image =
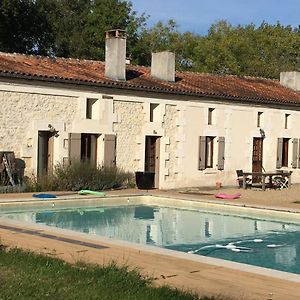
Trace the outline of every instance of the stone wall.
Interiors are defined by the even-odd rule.
[[[28,132],[30,129],[33,121],[38,120],[46,120],[49,122],[62,121],[69,125],[74,118],[77,110],[77,97],[70,97],[51,95],[35,94],[15,92],[8,92],[0,91],[0,101],[1,105],[0,116],[0,150],[7,150],[14,151],[18,158],[20,155],[21,147],[26,144],[28,135],[34,135],[38,133]]]
[[[178,158],[177,157],[178,143],[176,140],[177,132],[177,128],[176,121],[178,117],[177,106],[173,105],[166,105],[165,109],[165,113],[163,125],[165,135],[168,139],[168,142],[165,147],[165,152],[168,158],[165,163],[166,172],[165,181],[167,182],[176,180],[177,176],[177,167],[178,161],[177,163]]]
[[[142,150],[141,145],[138,141],[142,134],[143,128],[145,121],[145,116],[143,110],[143,104],[136,102],[114,101],[114,112],[117,116],[117,121],[114,125],[114,129],[113,129],[117,136],[116,156],[117,158],[117,166],[127,171],[133,172],[139,170],[139,157]]]

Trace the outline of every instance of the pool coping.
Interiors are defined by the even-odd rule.
[[[3,198],[2,200],[0,195],[0,204],[13,203],[17,203],[37,202],[41,201],[46,202],[46,201],[51,202],[60,200],[65,201],[77,199],[86,200],[86,199],[119,198],[139,196],[164,197],[163,198],[189,201],[193,201],[203,203],[217,204],[220,205],[238,207],[244,207],[265,210],[280,212],[299,213],[300,215],[300,209],[292,208],[288,208],[276,206],[271,206],[252,204],[236,202],[237,203],[231,202],[233,201],[228,202],[219,200],[201,199],[198,198],[194,195],[180,194],[180,197],[178,194],[170,195],[166,194],[166,192],[161,192],[153,193],[149,190],[150,191],[144,192],[124,194],[116,195],[118,194],[108,194],[104,196],[82,195],[77,194],[65,195],[57,195],[57,198],[45,198],[45,199],[29,197],[27,198]]]
[[[42,230],[46,232],[49,232],[54,235],[63,235],[74,239],[78,238],[88,240],[99,243],[104,243],[108,245],[126,247],[142,251],[175,257],[175,258],[187,260],[195,262],[237,270],[249,273],[254,273],[259,275],[266,276],[288,281],[300,283],[300,275],[266,268],[257,266],[249,265],[242,263],[234,262],[216,258],[181,252],[149,245],[144,245],[126,241],[118,240],[102,236],[94,236],[66,229],[62,229],[45,225],[12,220],[4,217],[0,217],[0,224],[3,222],[12,226],[20,226],[25,229]],[[249,209],[264,212],[268,211],[272,217],[273,213],[276,216],[290,214],[296,217],[300,221],[300,213],[297,211],[291,211],[287,209],[279,209],[274,208],[270,209],[266,206],[248,205],[237,203],[234,204],[223,202],[199,199],[194,199],[176,196],[161,195],[148,193],[143,194],[111,195],[103,198],[90,196],[83,198],[80,196],[76,197],[72,196],[64,198],[57,198],[44,200],[38,199],[15,199],[11,202],[10,198],[0,202],[0,207],[6,204],[11,204],[15,205],[19,203],[25,204],[32,203],[36,204],[40,203],[63,202],[82,200],[104,200],[146,196],[160,198],[165,198],[169,200],[180,200],[182,205],[187,201],[194,202],[197,207],[197,203],[205,206],[213,204],[213,206],[223,207],[227,207],[232,213],[236,213],[238,209]]]
[[[257,205],[242,203],[237,203],[204,199],[200,199],[195,197],[187,197],[175,195],[168,195],[161,193],[139,193],[137,194],[107,195],[103,197],[88,195],[90,196],[73,195],[65,197],[61,197],[48,199],[31,198],[11,199],[0,199],[0,210],[2,206],[20,204],[24,205],[29,203],[33,204],[44,203],[66,203],[79,200],[84,201],[106,201],[110,199],[116,199],[140,197],[152,197],[155,199],[160,198],[164,198],[170,201],[174,200],[179,201],[175,204],[189,203],[194,205],[218,211],[218,209],[222,208],[221,213],[224,209],[228,212],[237,214],[240,212],[244,211],[250,212],[250,216],[255,216],[275,219],[276,218],[282,218],[286,221],[284,217],[288,217],[289,222],[296,221],[300,221],[300,210],[288,208]],[[289,219],[292,215],[292,220]],[[163,206],[163,203],[159,204]],[[268,215],[265,215],[266,211]]]

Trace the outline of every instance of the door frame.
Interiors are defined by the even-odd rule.
[[[37,174],[38,176],[47,175],[53,171],[53,167],[54,147],[54,139],[55,133],[45,130],[39,130],[38,132],[37,149]]]
[[[154,188],[159,188],[160,179],[160,144],[161,136],[146,135],[145,138],[145,149],[144,153],[145,157],[144,166],[144,171],[147,172],[153,172],[155,173],[154,178]],[[147,155],[147,151],[149,151],[149,140],[152,140],[154,153],[154,166],[150,167],[148,162],[146,161],[149,157],[149,155]]]
[[[98,143],[98,139],[100,135],[101,134],[81,133],[81,137],[80,158],[81,161],[88,161],[92,164],[96,166],[97,164],[97,159]]]
[[[263,172],[263,142],[264,138],[260,137],[253,137],[252,152],[252,172]],[[253,176],[252,182],[260,182],[261,179],[260,176]]]

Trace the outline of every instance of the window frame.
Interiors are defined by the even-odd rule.
[[[214,141],[215,137],[211,136],[206,136],[205,145],[206,150],[205,153],[205,169],[212,168],[213,168],[214,164]]]
[[[284,129],[288,129],[289,128],[289,124],[290,114],[287,114],[286,112],[285,117]]]
[[[215,108],[208,108],[208,117],[207,124],[209,125],[213,125],[213,110],[214,112]]]
[[[159,106],[161,104],[157,103],[150,103],[150,109],[149,114],[150,112],[149,118],[149,122],[154,123],[152,122],[157,122],[158,116],[157,117]]]
[[[225,154],[225,136],[199,136],[198,160],[198,170],[203,171],[207,169],[212,170],[216,169],[219,170],[224,170]]]
[[[282,141],[282,159],[281,166],[284,167],[288,167],[289,155],[289,140],[291,139],[287,138],[283,138]]]
[[[95,116],[95,107],[98,100],[99,99],[93,98],[87,98],[86,101],[86,113],[85,115],[86,119],[90,120],[95,119],[94,114]]]
[[[257,127],[260,128],[261,126],[261,124],[263,112],[260,112],[260,110],[257,114]]]

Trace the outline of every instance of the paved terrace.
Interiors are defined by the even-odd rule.
[[[237,299],[267,299],[271,300],[282,299],[299,299],[300,291],[300,282],[294,282],[289,280],[253,273],[246,270],[235,270],[222,265],[215,265],[184,259],[181,255],[175,256],[169,256],[161,249],[154,251],[146,248],[142,249],[135,247],[131,247],[125,242],[110,243],[107,239],[99,240],[69,231],[63,234],[55,229],[38,228],[29,225],[25,228],[21,225],[12,224],[8,221],[0,221],[0,234],[1,242],[11,247],[18,247],[61,258],[69,262],[80,260],[93,263],[104,264],[114,261],[120,264],[126,264],[133,268],[138,268],[142,274],[154,278],[154,284],[158,285],[165,284],[194,291],[202,295],[223,295],[233,297]],[[163,197],[182,198],[197,201],[208,201],[233,205],[266,208],[291,211],[300,213],[300,205],[293,202],[300,199],[300,186],[294,185],[290,190],[276,191],[271,190],[263,192],[251,190],[227,189],[217,190],[194,188],[170,191],[157,191],[125,190],[108,192],[107,195],[130,195],[145,194],[162,195]],[[33,200],[31,194],[10,194],[0,195],[0,202]],[[242,195],[240,199],[234,200],[215,200],[214,193],[221,191],[231,193],[240,192]],[[60,193],[59,198],[68,198],[76,196],[71,193]]]

